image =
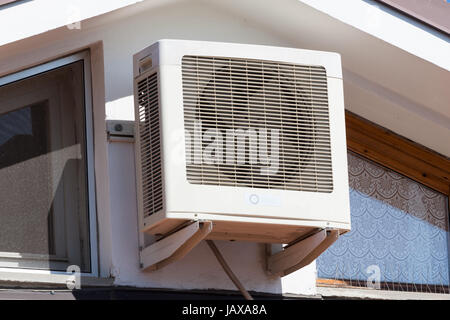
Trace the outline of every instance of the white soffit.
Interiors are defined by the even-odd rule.
[[[450,38],[435,30],[371,0],[354,0],[338,1],[316,0],[298,0],[332,17],[366,33],[367,41],[359,40],[360,48],[354,47],[353,54],[349,53],[347,61],[344,65],[344,74],[347,108],[394,131],[445,155],[450,157],[450,91],[448,87],[450,83]],[[343,45],[352,45],[351,36],[358,38],[357,32],[347,31]],[[365,55],[367,66],[357,65],[350,60],[358,59],[357,55]]]
[[[68,25],[106,13],[124,7],[144,1],[142,0],[113,0],[103,1],[81,0],[35,0],[31,1],[19,1],[0,7],[0,30],[7,30],[7,32],[0,32],[0,46],[58,28],[62,26]],[[71,27],[76,28],[76,24]]]
[[[297,0],[325,13],[332,17],[352,26],[421,58],[435,64],[440,67],[450,71],[450,47],[449,38],[435,30],[425,25],[415,21],[405,16],[400,13],[372,0],[347,0],[343,1],[323,0]]]

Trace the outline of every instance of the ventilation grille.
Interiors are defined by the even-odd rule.
[[[151,215],[163,209],[162,171],[161,164],[161,149],[159,111],[158,82],[157,72],[152,74],[137,83],[137,93],[139,117],[139,129],[141,177],[141,184],[143,196],[143,211],[144,217]]]
[[[187,162],[186,166],[188,182],[194,184],[321,192],[331,192],[333,188],[326,70],[322,67],[246,59],[196,56],[183,56],[182,67],[185,129],[190,133],[186,137]],[[263,139],[265,131],[268,139]],[[229,134],[234,132],[235,137]]]

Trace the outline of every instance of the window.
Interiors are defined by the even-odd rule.
[[[348,161],[352,231],[344,235],[317,260],[319,285],[366,286],[368,278],[378,268],[381,288],[392,290],[436,292],[449,292],[449,189],[448,176],[450,167],[448,159],[435,154],[391,133],[348,113],[347,118],[347,130],[349,150]]]
[[[96,273],[95,194],[93,189],[92,136],[92,117],[90,97],[89,58],[87,51],[5,77],[0,78],[0,268],[20,268],[65,271],[69,265],[78,265],[83,273]]]

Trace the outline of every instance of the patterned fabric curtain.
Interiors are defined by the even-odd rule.
[[[348,158],[352,231],[339,238],[337,242],[319,257],[317,261],[318,277],[326,279],[347,280],[356,280],[363,286],[375,269],[379,271],[380,281],[389,283],[430,285],[446,287],[449,285],[449,240],[448,201],[447,197],[389,169],[381,166],[349,151]]]

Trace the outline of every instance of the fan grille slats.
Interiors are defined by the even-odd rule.
[[[202,156],[207,143],[202,141],[200,151],[193,146],[193,142],[186,139],[186,147],[191,160],[186,163],[187,181],[194,184],[321,192],[332,192],[333,188],[329,116],[326,72],[324,68],[319,66],[310,66],[259,60],[201,56],[183,56],[182,63],[183,97],[185,130],[191,133],[191,139],[200,123],[202,136],[206,131],[219,133],[225,142],[228,130],[243,130],[248,133],[253,130],[259,133],[266,129],[268,137],[266,148],[270,154],[271,146],[271,129],[276,129],[279,136],[277,164],[274,171],[263,173],[263,168],[274,164],[250,161],[252,146],[248,135],[244,148],[238,149],[234,139],[233,151],[234,163],[225,162],[229,149],[225,146],[221,149],[224,154],[213,163],[205,162]],[[253,141],[258,149],[263,147],[257,137]]]

